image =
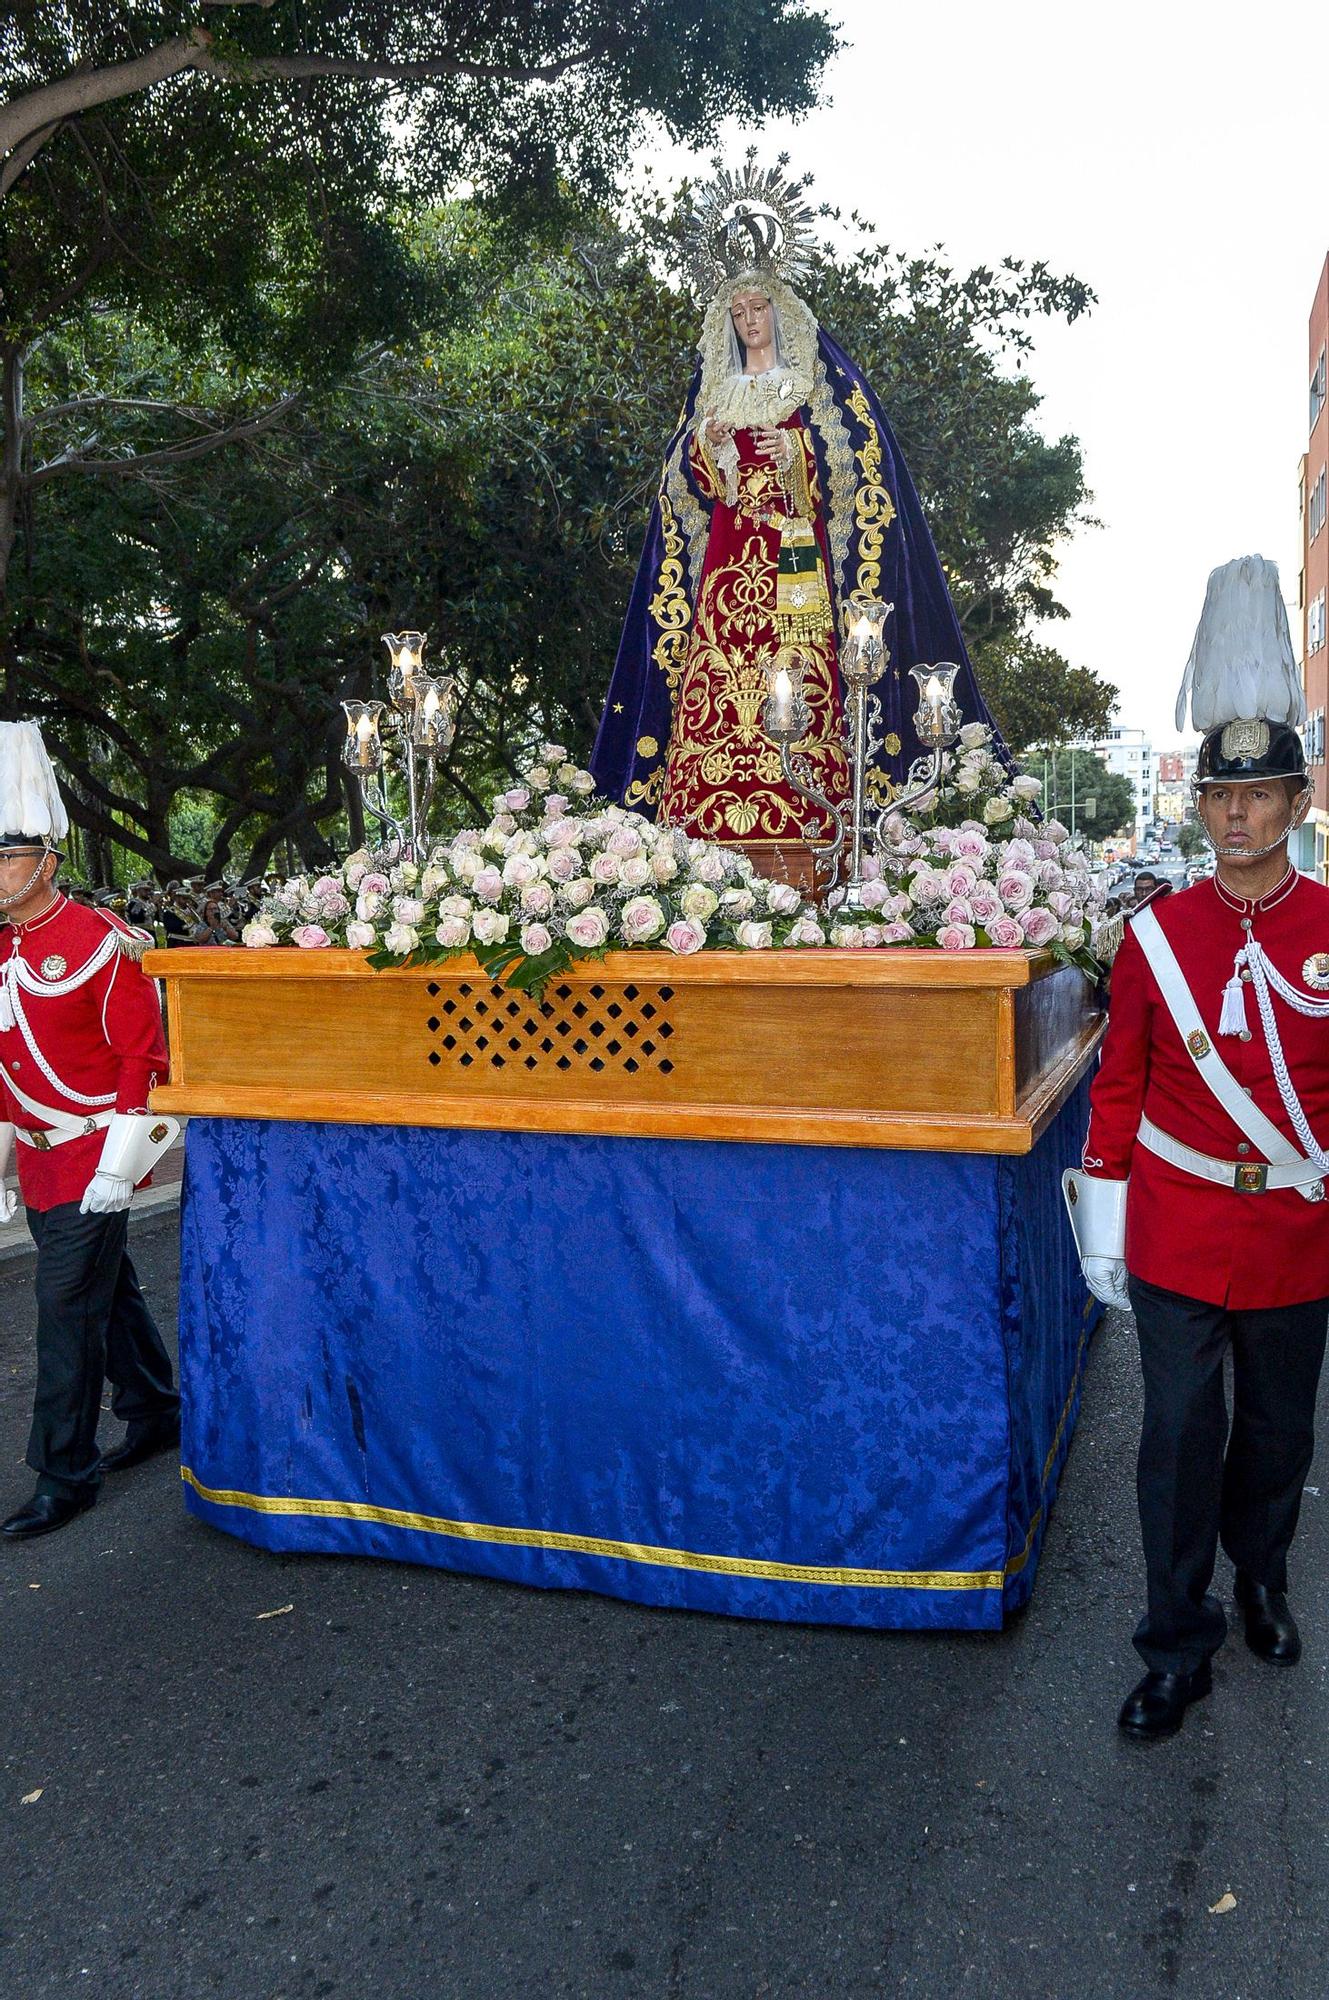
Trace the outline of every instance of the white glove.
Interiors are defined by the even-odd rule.
[[[18,1195],[4,1186],[4,1179],[13,1145],[14,1128],[12,1123],[0,1121],[0,1223],[9,1220],[17,1211],[19,1203]]]
[[[1127,1288],[1127,1272],[1124,1259],[1090,1256],[1082,1259],[1082,1273],[1090,1292],[1104,1305],[1130,1310],[1130,1301]]]
[[[83,1196],[80,1206],[80,1213],[113,1214],[129,1208],[134,1192],[134,1183],[129,1179],[98,1169]]]

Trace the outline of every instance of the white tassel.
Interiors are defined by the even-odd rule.
[[[1225,987],[1218,1029],[1218,1034],[1226,1036],[1242,1035],[1247,1029],[1244,986],[1240,976],[1246,955],[1244,948],[1237,953],[1232,975]]]

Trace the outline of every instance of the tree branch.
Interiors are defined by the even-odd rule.
[[[150,466],[175,465],[196,459],[226,444],[254,437],[271,428],[303,400],[303,391],[296,391],[257,416],[210,433],[204,438],[119,459],[93,459],[78,457],[77,448],[72,447],[33,471],[24,482],[30,490],[63,472],[74,471],[101,477],[133,476]]]

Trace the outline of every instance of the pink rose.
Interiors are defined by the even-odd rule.
[[[551,792],[544,799],[544,812],[547,819],[559,819],[566,814],[570,802],[566,795]]]
[[[1002,872],[997,884],[998,892],[1007,910],[1016,913],[1028,908],[1034,897],[1034,883],[1029,875],[1017,869],[1007,869]]]
[[[565,932],[572,942],[583,949],[590,950],[597,949],[606,942],[609,931],[608,919],[600,909],[592,907],[581,910],[568,919]]]
[[[621,866],[619,856],[607,850],[593,856],[590,867],[591,880],[601,884],[614,885],[619,881]]]
[[[438,924],[435,934],[436,940],[440,946],[449,949],[458,948],[470,942],[470,924],[465,918],[457,916],[447,916]]]
[[[725,858],[716,848],[706,848],[692,859],[690,871],[693,879],[710,886],[715,886],[723,880],[725,875]]]
[[[973,920],[974,914],[970,900],[963,897],[955,897],[949,903],[944,914],[944,921],[950,925],[958,924],[967,925]]]
[[[526,884],[522,889],[520,899],[523,912],[533,917],[540,918],[548,915],[553,906],[554,893],[549,883],[537,880]]]
[[[549,849],[562,849],[577,844],[580,830],[577,822],[571,818],[561,817],[553,820],[541,829],[542,838]]]
[[[477,896],[487,903],[495,904],[501,899],[504,885],[502,875],[497,867],[490,865],[480,870],[476,875],[471,886]]]
[[[607,842],[608,852],[624,858],[634,856],[640,853],[643,845],[641,837],[635,828],[627,826],[619,826],[614,831]]]
[[[682,919],[671,925],[667,931],[665,940],[670,950],[680,955],[690,954],[702,948],[706,942],[706,930],[702,923],[693,919]]]
[[[890,899],[890,890],[886,883],[878,878],[865,880],[861,892],[861,907],[866,910],[880,911]]]
[[[1025,931],[1019,920],[1012,916],[1004,915],[994,920],[988,927],[988,932],[992,946],[1004,949],[1009,949],[1021,946],[1025,943]]]
[[[976,936],[973,926],[966,924],[949,924],[943,926],[937,933],[937,943],[943,950],[962,950],[975,948]]]
[[[552,943],[552,936],[547,927],[539,923],[532,923],[523,926],[520,932],[520,941],[523,952],[530,957],[536,957],[548,950]]]
[[[508,813],[514,814],[525,810],[530,805],[531,793],[526,787],[515,787],[501,796],[500,805]]]
[[[540,871],[533,859],[526,855],[519,853],[510,856],[505,862],[502,871],[502,882],[518,888],[521,888],[537,879]]]
[[[311,886],[310,894],[319,898],[330,895],[340,895],[342,891],[342,883],[338,878],[328,875],[323,875],[316,879]]]
[[[908,922],[896,920],[888,923],[882,927],[881,938],[882,945],[901,944],[909,942],[916,936],[913,928]]]
[[[1037,873],[1037,880],[1040,887],[1045,890],[1059,889],[1065,880],[1064,871],[1056,861],[1046,861],[1039,865]]]
[[[952,897],[967,897],[978,879],[977,872],[968,862],[959,861],[953,864],[946,874],[945,878],[948,891]]]
[[[1056,843],[1043,837],[1034,842],[1034,849],[1035,857],[1042,861],[1055,860],[1057,855]]]
[[[1075,898],[1063,891],[1055,891],[1047,897],[1047,906],[1060,923],[1065,923],[1071,919],[1076,909]]]
[[[290,933],[292,943],[301,948],[317,948],[328,947],[332,942],[326,930],[318,924],[307,923],[296,927]]]
[[[381,873],[370,871],[361,876],[358,886],[359,892],[363,895],[385,895],[389,892],[390,886],[388,878]]]
[[[1034,861],[1035,857],[1032,843],[1025,839],[1014,838],[1006,842],[1003,859],[1008,867],[1023,869]]]
[[[981,861],[987,854],[990,843],[984,834],[974,830],[961,829],[956,835],[954,849],[956,856],[967,861]]]
[[[1060,927],[1058,920],[1049,909],[1039,907],[1028,910],[1023,919],[1023,925],[1026,941],[1033,946],[1043,946],[1057,935]]]
[[[995,889],[991,884],[979,884],[968,900],[974,921],[988,927],[992,921],[1003,913],[1003,904]]]
[[[333,921],[346,915],[350,907],[348,899],[335,884],[332,889],[316,897],[320,914],[325,918]]]
[[[582,866],[582,857],[576,850],[566,847],[560,847],[552,850],[549,855],[548,866],[551,878],[555,881],[561,883],[571,880],[579,873]]]
[[[415,897],[399,896],[393,901],[393,917],[399,923],[414,927],[423,922],[425,911],[424,903]]]

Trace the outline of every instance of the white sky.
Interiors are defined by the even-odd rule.
[[[1307,317],[1329,240],[1329,10],[1296,0],[1237,6],[1229,0],[1120,0],[1114,8],[1089,8],[1083,0],[951,1],[830,0],[850,46],[828,74],[829,110],[754,135],[763,165],[787,149],[793,172],[815,175],[814,197],[862,212],[894,246],[918,252],[942,242],[958,268],[1015,255],[1081,276],[1099,295],[1099,306],[1072,327],[1037,321],[1029,372],[1045,399],[1038,418],[1048,435],[1078,435],[1100,530],[1081,530],[1064,550],[1057,593],[1072,615],[1045,636],[1120,688],[1117,722],[1149,731],[1157,749],[1179,741],[1171,713],[1211,568],[1251,551],[1278,560],[1297,646],[1298,462],[1308,431]],[[719,151],[738,165],[748,136],[732,128]]]

